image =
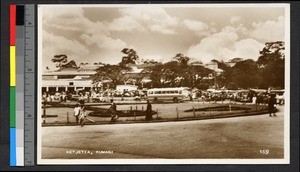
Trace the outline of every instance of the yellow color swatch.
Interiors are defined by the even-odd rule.
[[[10,46],[10,86],[16,86],[16,50],[15,46]]]

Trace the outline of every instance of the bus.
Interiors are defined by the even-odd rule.
[[[166,101],[172,101],[176,103],[178,102],[182,102],[183,100],[184,99],[189,98],[191,95],[191,91],[189,88],[185,87],[172,87],[170,88],[157,88],[149,89],[147,92],[147,96],[148,100],[153,102]]]

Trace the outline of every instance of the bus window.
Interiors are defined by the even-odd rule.
[[[180,89],[179,94],[182,94],[182,91]]]

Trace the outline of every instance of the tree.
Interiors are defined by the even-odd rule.
[[[149,66],[144,70],[149,72],[150,74],[150,78],[154,87],[176,87],[180,86],[189,87],[198,87],[201,82],[202,78],[212,72],[211,70],[198,65],[192,66],[194,65],[188,65],[185,60],[182,64],[182,61],[172,60],[174,61],[170,61],[163,64],[159,64],[154,66]]]
[[[284,69],[285,63],[285,56],[284,52],[285,48],[284,43],[283,41],[278,41],[276,42],[267,42],[264,47],[262,51],[260,51],[260,56],[257,62],[259,64],[262,80],[260,87],[266,88],[271,87],[277,87],[284,88],[284,75],[285,67]]]
[[[218,60],[214,59],[212,59],[211,62],[214,63],[220,63]]]
[[[217,84],[221,87],[225,86],[226,87],[229,89],[229,88],[233,88],[237,86],[236,85],[233,81],[233,76],[232,78],[233,72],[233,68],[227,65],[223,62],[218,62],[218,68],[222,69],[223,71],[218,77]]]
[[[257,62],[261,67],[264,67],[269,64],[276,61],[279,61],[285,58],[284,49],[285,51],[285,45],[283,41],[279,41],[275,42],[269,42],[265,43],[265,46],[261,52],[260,50],[260,55]]]
[[[90,77],[92,79],[94,84],[97,83],[101,82],[104,80],[110,80],[110,82],[114,88],[116,85],[123,84],[128,80],[128,76],[124,74],[132,69],[129,67],[118,65],[111,65],[107,64],[107,65],[102,66],[97,69],[96,72],[97,73]]]
[[[136,51],[132,49],[126,48],[125,48],[120,52],[122,52],[127,55],[122,57],[122,62],[121,60],[120,65],[133,64],[137,64],[135,63],[139,60],[139,56],[138,56]]]
[[[182,85],[182,86],[191,87],[195,87],[199,88],[201,83],[202,83],[203,78],[207,76],[211,73],[213,72],[213,71],[209,69],[202,66],[192,66],[188,65],[184,70],[185,70],[183,78],[184,78]]]
[[[229,83],[234,84],[236,84],[238,87],[246,89],[251,88],[257,87],[257,86],[260,82],[261,78],[260,77],[259,70],[258,66],[254,60],[249,59],[236,63],[236,64],[232,69],[232,71],[230,71],[231,76],[229,76],[231,82]]]
[[[56,67],[61,68],[59,69],[64,68],[77,68],[76,62],[72,60],[68,62],[68,59],[66,55],[65,54],[61,54],[59,55],[54,55],[54,57],[50,60],[55,63],[56,63]]]
[[[177,53],[173,59],[175,61],[179,62],[181,65],[186,66],[187,66],[189,61],[190,61],[190,58],[186,56],[181,53],[178,53],[178,55]]]
[[[162,73],[163,75],[164,65],[162,64],[158,64],[154,66],[149,66],[145,68],[142,72],[142,73],[146,73],[150,74],[150,78],[152,82],[152,87],[161,87],[163,84],[163,78]]]
[[[141,61],[145,64],[158,64],[158,62],[153,59],[148,59]]]
[[[284,88],[285,68],[283,59],[279,60],[275,61],[277,62],[272,62],[270,63],[265,67],[261,69],[261,72],[262,82],[260,86],[264,88],[270,88],[268,87],[279,88]]]
[[[243,58],[235,57],[237,58],[230,59],[229,62],[235,63],[243,61]]]

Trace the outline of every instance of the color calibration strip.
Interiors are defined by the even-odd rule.
[[[15,44],[16,32],[16,5],[10,5],[10,166],[16,166],[16,124],[15,119],[16,115],[16,111],[15,106],[16,108],[16,104],[15,102],[16,98],[15,94],[16,94],[15,90],[16,82],[16,48]]]
[[[24,23],[25,11],[24,5],[10,5],[10,166],[24,166],[24,86],[24,77],[25,41],[25,27]]]

